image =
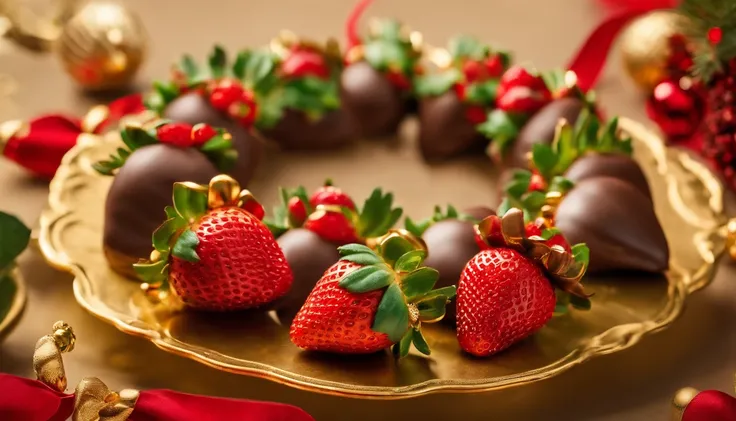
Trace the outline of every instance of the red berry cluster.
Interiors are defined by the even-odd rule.
[[[303,227],[318,234],[322,239],[341,245],[359,241],[353,222],[346,217],[341,208],[356,212],[357,208],[353,200],[339,188],[326,184],[315,191],[309,199],[309,204],[305,203],[298,197],[292,197],[287,204],[290,219],[292,224]]]
[[[159,126],[156,131],[157,137],[160,142],[184,148],[203,145],[217,135],[217,131],[209,125],[203,123],[192,125],[185,123],[170,123]]]
[[[504,71],[504,64],[503,59],[500,54],[494,54],[482,60],[474,60],[468,59],[463,62],[461,67],[463,80],[454,85],[454,91],[460,100],[465,101],[467,97],[467,91],[469,86],[475,83],[483,82],[492,79],[500,78]],[[479,124],[485,121],[487,116],[487,112],[484,105],[476,104],[470,104],[466,109],[466,119],[474,124]]]
[[[501,77],[497,92],[496,107],[502,110],[510,113],[527,114],[531,114],[537,111],[552,100],[552,94],[541,76],[532,74],[522,66],[516,65],[508,69]]]
[[[311,76],[321,79],[328,79],[330,76],[330,69],[326,62],[323,54],[315,49],[300,45],[298,45],[291,48],[290,53],[283,61],[280,68],[281,73],[284,77],[291,78],[299,78]]]
[[[255,122],[258,113],[258,109],[254,94],[251,90],[246,90],[239,81],[231,79],[221,79],[212,83],[209,88],[209,100],[212,106],[216,109],[227,114],[232,118],[236,120],[244,127],[251,127]]]

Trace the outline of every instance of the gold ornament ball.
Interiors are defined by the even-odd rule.
[[[86,89],[97,91],[123,88],[132,81],[145,56],[148,37],[139,18],[119,3],[100,1],[86,4],[79,9],[64,25],[55,46],[56,51],[66,70],[76,82]]]
[[[684,33],[688,26],[687,18],[673,11],[662,10],[649,13],[637,19],[628,26],[619,38],[619,48],[625,70],[639,88],[648,93],[652,91],[656,85],[666,77],[666,66],[670,51],[669,40],[674,35]]]

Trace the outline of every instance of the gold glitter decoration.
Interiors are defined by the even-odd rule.
[[[625,71],[629,75],[639,88],[648,93],[666,76],[666,65],[670,52],[669,40],[673,35],[681,34],[687,30],[688,22],[686,18],[672,10],[661,10],[649,13],[637,19],[629,25],[619,38],[619,48]]]

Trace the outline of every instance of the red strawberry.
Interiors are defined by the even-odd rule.
[[[242,92],[237,99],[230,103],[227,108],[227,112],[229,116],[237,120],[242,127],[252,127],[258,116],[258,104],[252,91],[247,90]]]
[[[531,175],[530,181],[528,189],[529,192],[536,191],[542,191],[546,190],[547,184],[544,178],[538,171],[534,170]]]
[[[156,136],[160,142],[186,148],[191,146],[194,144],[194,140],[192,136],[192,125],[185,123],[169,123],[159,126],[156,130]]]
[[[305,49],[294,49],[281,65],[281,71],[284,76],[296,78],[308,76],[313,76],[324,79],[329,78],[330,70],[326,63],[323,55],[316,51]]]
[[[500,77],[504,72],[504,60],[500,54],[494,54],[487,58],[484,62],[485,69],[489,77],[494,78]]]
[[[528,88],[534,91],[541,91],[548,90],[544,81],[540,76],[531,73],[521,65],[514,65],[504,72],[500,79],[497,94],[499,96],[503,96],[509,89],[516,87],[523,87]]]
[[[464,76],[467,83],[473,83],[482,80],[486,74],[486,70],[480,62],[472,60],[466,60],[462,65],[462,71]]]
[[[259,217],[263,215],[263,209],[248,191],[241,191],[237,182],[228,176],[220,175],[212,179],[208,188],[190,183],[174,183],[174,208],[167,208],[168,220],[153,234],[154,250],[152,254],[153,262],[135,265],[136,271],[143,281],[170,284],[185,305],[191,308],[214,311],[240,310],[264,305],[284,295],[290,288],[293,277],[282,252],[271,233]]]
[[[465,111],[465,118],[470,122],[475,125],[485,122],[487,119],[487,112],[483,106],[475,105],[468,105]]]
[[[209,99],[212,106],[216,109],[222,111],[227,111],[232,104],[240,99],[244,92],[244,88],[238,81],[230,79],[224,79],[217,82],[211,90]]]
[[[356,210],[356,206],[351,197],[338,188],[333,186],[332,181],[329,179],[325,181],[323,186],[316,190],[314,194],[311,197],[309,201],[312,207],[316,207],[319,205],[332,205],[344,207],[352,210]]]
[[[365,202],[363,207],[359,212],[355,210],[355,206],[350,198],[342,194],[334,194],[334,191],[325,189],[317,197],[313,196],[311,203],[325,203],[316,205],[315,211],[308,217],[304,227],[316,233],[326,240],[341,245],[356,242],[363,242],[368,238],[373,238],[384,234],[401,218],[402,208],[392,208],[393,196],[390,192],[384,195],[381,189],[375,189]],[[341,204],[326,204],[323,200],[336,202]]]
[[[306,206],[304,202],[301,198],[295,196],[290,198],[287,205],[288,211],[290,218],[293,218],[294,223],[296,226],[300,226],[306,221],[307,215],[307,211]]]
[[[395,344],[394,351],[400,358],[407,355],[412,342],[420,352],[429,355],[430,349],[421,332],[421,324],[435,322],[443,319],[447,302],[454,297],[455,286],[432,291],[439,274],[436,270],[420,266],[426,254],[415,237],[394,230],[379,240],[376,251],[360,244],[351,244],[339,248],[342,259],[328,269],[316,285],[293,321],[290,332],[291,341],[299,347],[307,350],[355,354],[373,353],[390,347]]]
[[[530,88],[522,86],[516,86],[510,88],[497,97],[496,106],[500,109],[507,112],[525,114],[533,114],[551,101],[551,95],[548,90],[540,91],[536,91]]]
[[[560,286],[564,291],[575,295],[570,297],[571,304],[583,307],[590,304],[579,282],[587,267],[587,247],[577,246],[580,256],[551,247],[542,239],[527,238],[522,211],[513,207],[501,218],[492,215],[476,226],[476,234],[484,243],[483,250],[470,260],[461,275],[458,286],[457,309],[457,334],[460,345],[466,352],[478,356],[488,356],[503,350],[540,329],[552,318],[557,300],[554,285]]]
[[[191,137],[194,145],[200,146],[204,144],[210,140],[218,134],[216,130],[212,126],[203,123],[199,123],[192,127],[191,133]]]

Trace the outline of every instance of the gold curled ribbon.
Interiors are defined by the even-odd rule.
[[[329,37],[325,43],[321,43],[317,41],[300,37],[293,32],[286,30],[282,30],[277,37],[271,40],[269,44],[269,49],[275,54],[282,59],[286,58],[290,53],[292,48],[298,46],[302,46],[308,49],[321,53],[331,62],[338,63],[342,61],[340,46],[336,39]]]
[[[543,238],[536,236],[527,237],[523,213],[520,209],[512,208],[501,217],[491,216],[485,219],[475,226],[476,235],[484,241],[488,246],[501,245],[515,249],[530,258],[543,267],[554,283],[561,289],[574,295],[586,298],[590,296],[585,292],[581,282],[587,268],[587,264],[577,262],[572,254],[559,245],[549,246]]]
[[[75,389],[75,403],[71,421],[126,421],[133,411],[140,393],[133,389],[126,389],[119,392],[112,391],[100,380],[96,378],[84,378]],[[73,351],[76,341],[76,337],[71,326],[61,320],[53,324],[53,333],[42,337],[37,343],[33,357],[33,366],[38,380],[55,390],[62,393],[66,391],[67,383],[62,354]]]
[[[243,207],[250,202],[258,202],[253,194],[248,189],[242,189],[239,183],[230,176],[222,174],[212,178],[207,188],[208,204],[208,209],[214,209],[227,206]],[[201,185],[196,187],[202,189]]]
[[[427,252],[428,248],[425,242],[422,238],[415,235],[404,229],[393,228],[388,230],[386,234],[378,237],[370,238],[366,239],[366,246],[374,250],[375,250],[383,244],[395,238],[400,238],[409,242],[414,249],[420,249]]]

